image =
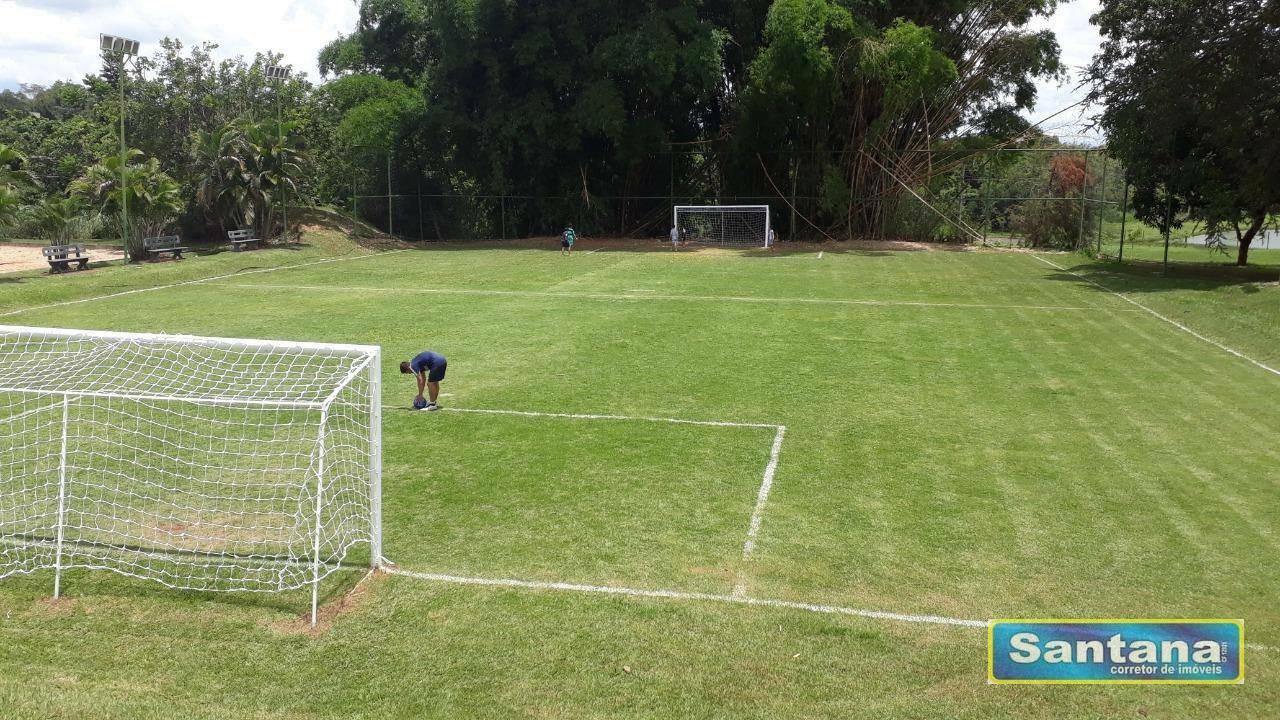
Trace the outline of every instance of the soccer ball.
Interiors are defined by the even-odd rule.
[[[413,404],[413,408],[416,410],[424,410],[428,404],[425,398],[419,397],[415,397]]]

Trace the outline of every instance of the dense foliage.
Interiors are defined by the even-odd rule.
[[[1185,217],[1204,221],[1212,232],[1233,232],[1239,248],[1238,265],[1246,264],[1251,243],[1271,215],[1280,211],[1280,58],[1280,1],[1240,2],[1236,0],[1107,0],[1094,20],[1105,36],[1102,51],[1092,65],[1093,99],[1107,107],[1100,121],[1109,138],[1111,150],[1124,162],[1135,188],[1134,207],[1139,218],[1163,229]]]
[[[309,127],[311,86],[302,78],[272,86],[263,75],[264,66],[281,60],[273,56],[216,61],[208,44],[186,49],[177,41],[164,40],[156,54],[129,62],[124,83],[128,151],[122,159],[118,132],[121,107],[118,58],[104,57],[102,70],[78,83],[60,82],[48,87],[30,86],[0,95],[0,147],[14,154],[4,165],[22,168],[32,182],[0,182],[0,215],[10,223],[12,233],[64,240],[78,232],[116,237],[125,234],[135,249],[143,237],[179,230],[193,236],[219,237],[226,228],[250,227],[265,237],[282,233],[278,211],[286,191],[303,196],[307,170],[303,128]],[[122,206],[128,201],[130,225],[122,227]]]
[[[187,234],[214,237],[230,226],[250,225],[263,235],[280,233],[278,210],[288,196],[345,204],[363,193],[377,196],[356,209],[394,222],[405,192],[463,199],[431,217],[432,234],[546,232],[569,220],[598,231],[662,233],[671,202],[743,197],[773,202],[791,217],[787,234],[883,232],[903,186],[933,184],[938,169],[912,152],[944,145],[959,133],[1005,139],[1027,126],[1017,113],[1033,103],[1036,78],[1058,74],[1058,47],[1051,33],[1027,29],[1034,17],[1053,11],[1057,0],[919,2],[915,0],[672,0],[620,3],[615,0],[363,0],[354,32],[323,49],[319,64],[330,80],[316,89],[300,78],[275,88],[262,75],[276,57],[215,61],[212,44],[185,48],[173,39],[126,68],[127,144],[142,154],[126,159],[139,182],[140,223],[129,236],[176,224]],[[105,56],[101,71],[82,80],[0,94],[0,140],[24,155],[44,190],[3,190],[7,215],[34,233],[74,208],[102,216],[101,233],[119,229],[119,204],[103,171],[120,170],[118,64]],[[496,202],[497,195],[530,200]]]

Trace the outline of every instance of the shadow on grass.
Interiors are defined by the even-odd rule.
[[[1228,287],[1240,287],[1243,292],[1251,294],[1263,291],[1260,285],[1280,281],[1280,269],[1269,267],[1239,267],[1232,265],[1194,264],[1185,263],[1171,264],[1166,275],[1161,262],[1093,260],[1075,257],[1068,262],[1057,261],[1071,272],[1046,268],[1046,279],[1081,284],[1102,292],[1102,288],[1084,283],[1081,277],[1101,285],[1107,290],[1126,293],[1156,293],[1174,291],[1212,291]]]
[[[122,575],[112,571],[99,570],[69,569],[62,572],[62,598],[57,601],[52,600],[53,570],[44,570],[7,580],[7,589],[32,602],[69,604],[82,603],[107,606],[118,603],[130,603],[142,600],[164,601],[186,606],[215,605],[230,609],[260,610],[285,614],[294,618],[303,626],[309,627],[311,594],[309,588],[279,592],[211,592],[172,589],[153,581]],[[369,572],[368,567],[344,566],[322,580],[318,597],[322,617],[329,610],[342,604]]]

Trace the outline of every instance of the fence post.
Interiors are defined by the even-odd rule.
[[[1106,183],[1109,159],[1104,153],[1103,159],[1104,163],[1101,178],[1101,189],[1099,201],[1099,209],[1098,228],[1096,240],[1097,250],[1098,257],[1103,254],[1103,230],[1107,188]]]
[[[1083,232],[1087,210],[1087,203],[1086,196],[1088,177],[1090,154],[1090,150],[1084,150],[1084,159],[1082,183],[1080,191],[1080,212],[1079,227],[1076,250],[1083,249]]]
[[[1120,236],[1120,245],[1118,261],[1122,263],[1124,259],[1124,253],[1126,236],[1128,204],[1130,188],[1126,173],[1124,181],[1124,197],[1122,209],[1122,224]]]

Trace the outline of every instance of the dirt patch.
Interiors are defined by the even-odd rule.
[[[375,590],[375,585],[379,585],[386,581],[388,574],[380,570],[370,570],[352,588],[335,599],[319,606],[316,626],[312,627],[309,607],[304,613],[291,619],[262,623],[266,628],[275,633],[282,635],[307,635],[316,637],[327,633],[340,617],[359,608],[370,599]]]
[[[50,270],[49,265],[41,253],[41,245],[28,245],[0,244],[0,274],[20,272],[27,272],[35,270]],[[86,249],[91,261],[90,267],[106,262],[123,260],[123,253],[117,249],[90,247]]]
[[[971,252],[977,250],[1000,251],[996,248],[980,248],[970,245],[954,243],[931,243],[900,240],[843,240],[832,242],[781,242],[773,248],[717,246],[690,244],[681,246],[680,253],[704,256],[732,256],[765,257],[769,256],[824,253],[830,254],[870,252]],[[528,249],[561,252],[560,236],[549,236],[504,240],[455,240],[411,242],[410,247],[433,250],[494,249]],[[669,241],[659,238],[642,239],[580,236],[574,248],[574,254],[597,252],[672,252]]]

